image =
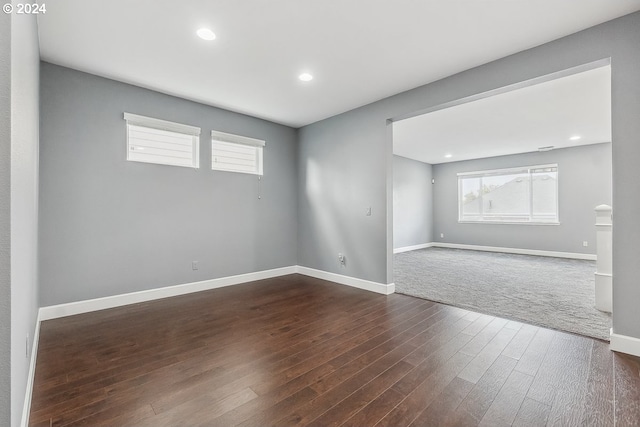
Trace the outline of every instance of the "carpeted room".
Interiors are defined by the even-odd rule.
[[[610,101],[610,68],[608,64],[594,64],[592,69],[552,77],[545,81],[529,82],[517,89],[451,105],[394,124],[394,280],[397,292],[555,329],[608,340],[611,326],[611,314],[595,309],[596,235],[595,206],[611,203],[612,180]]]

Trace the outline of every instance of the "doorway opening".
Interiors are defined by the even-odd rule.
[[[605,60],[451,103],[393,121],[393,220],[394,280],[396,291],[489,314],[608,340],[611,323],[610,314],[595,309],[596,233],[595,206],[612,204],[611,70],[609,61]]]

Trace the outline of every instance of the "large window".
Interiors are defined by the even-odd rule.
[[[558,223],[558,166],[554,164],[508,169],[462,173],[458,174],[459,221],[464,222],[524,223]]]
[[[127,124],[127,160],[139,162],[195,168],[199,168],[199,142],[200,128],[148,117],[127,113],[123,113]]]

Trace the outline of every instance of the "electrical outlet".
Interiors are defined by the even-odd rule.
[[[344,255],[345,254],[339,253],[338,256],[338,260],[342,266],[345,266],[346,264],[346,259]]]
[[[440,238],[444,238],[444,233],[441,233],[440,236]]]
[[[370,216],[372,215],[372,211],[371,207],[367,207],[366,210],[365,214],[366,216]]]
[[[583,247],[588,247],[588,241],[583,241]]]
[[[198,261],[192,261],[192,270],[198,270]]]

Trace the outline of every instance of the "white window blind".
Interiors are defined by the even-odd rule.
[[[530,223],[546,223],[557,224],[559,220],[558,213],[558,168],[557,164],[465,173],[458,174],[459,222]]]
[[[212,131],[212,169],[214,170],[263,175],[263,148],[265,145],[265,141],[253,138],[220,132],[216,131]]]
[[[199,168],[199,142],[200,128],[128,113],[124,113],[124,118],[127,123],[127,160],[141,162],[196,168]]]

